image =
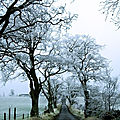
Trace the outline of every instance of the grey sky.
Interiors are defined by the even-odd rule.
[[[103,56],[107,58],[111,61],[111,67],[114,69],[113,74],[114,76],[119,75],[120,73],[119,69],[120,69],[119,65],[120,57],[119,51],[120,49],[120,42],[119,38],[120,34],[120,30],[117,30],[117,29],[111,21],[111,19],[107,19],[107,21],[105,21],[105,15],[102,14],[102,11],[98,11],[100,10],[100,4],[99,4],[101,0],[76,0],[76,3],[74,5],[73,10],[78,12],[77,13],[79,14],[79,18],[75,21],[71,30],[69,31],[73,34],[86,34],[91,36],[96,39],[97,43],[102,45],[106,45],[106,46],[101,53],[102,53]]]
[[[120,30],[117,30],[117,29],[112,22],[111,23],[109,18],[106,22],[105,20],[105,16],[98,10],[100,9],[99,2],[102,0],[75,0],[75,1],[69,9],[74,13],[80,14],[79,15],[78,20],[73,22],[72,27],[69,32],[74,35],[75,34],[84,34],[89,35],[96,39],[97,43],[102,45],[106,45],[106,46],[101,53],[102,53],[103,56],[107,58],[111,61],[111,66],[113,69],[113,76],[116,76],[120,74],[120,64],[119,66],[120,56],[119,52],[120,48],[120,39],[119,41]],[[9,81],[6,85],[7,86],[2,86],[2,83],[0,83],[0,95],[4,94],[2,93],[4,92],[7,96],[9,93],[11,88],[15,90],[15,93],[28,93],[29,91],[29,85],[27,82],[23,83],[19,82],[19,80],[14,81],[13,79],[13,81]]]

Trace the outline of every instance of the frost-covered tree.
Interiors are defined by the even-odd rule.
[[[118,77],[113,78],[112,76],[111,78],[111,71],[107,69],[106,68],[104,79],[100,81],[94,82],[90,85],[89,84],[88,89],[90,94],[89,97],[90,95],[89,101],[90,105],[89,103],[89,111],[91,116],[98,116],[104,111],[109,112],[118,108],[119,104],[119,102],[118,102],[120,98],[119,91],[118,87],[119,87],[118,81]]]
[[[54,108],[57,108],[58,101],[61,96],[61,91],[62,91],[61,87],[63,86],[63,81],[59,80],[60,78],[61,80],[61,77],[57,75],[55,78],[52,78],[51,83],[52,87],[53,99],[53,104]]]
[[[85,101],[85,107],[84,114],[85,112],[85,117],[88,117],[89,115],[88,109],[89,103],[89,93],[87,83],[91,81],[95,81],[102,80],[103,76],[104,76],[104,72],[103,70],[107,67],[107,63],[105,58],[101,56],[100,52],[101,46],[96,44],[95,39],[94,39],[89,36],[84,35],[80,36],[81,35],[77,35],[75,36],[66,36],[68,37],[64,38],[64,42],[66,50],[63,54],[65,54],[66,55],[68,60],[69,60],[69,71],[73,72],[77,77],[81,84],[83,89]]]
[[[67,100],[68,98],[69,105],[70,107],[74,105],[74,106],[77,105],[78,105],[77,99],[75,99],[79,96],[80,92],[80,86],[79,81],[75,80],[75,78],[71,76],[69,76],[69,78],[68,76],[64,82],[64,89]]]
[[[45,92],[43,88],[43,90],[46,97],[48,101],[48,112],[53,112],[54,111],[53,108],[57,108],[57,95],[56,92],[57,94],[57,89],[58,89],[56,84],[56,87],[54,83],[54,88],[52,82],[55,80],[51,79],[50,80],[50,76],[46,82],[48,84],[45,84],[46,88],[46,90]],[[59,85],[58,86],[59,88]]]
[[[107,0],[103,1],[99,4],[102,6],[101,11],[103,11],[103,15],[104,13],[106,15],[106,19],[109,18],[111,18],[111,20],[115,25],[116,26],[117,26],[119,30],[120,26],[120,16],[119,18],[120,14],[120,0]]]
[[[30,26],[34,26],[35,23],[37,19],[36,19],[33,21],[30,20],[30,22],[26,21],[26,19],[30,19],[31,13],[35,11],[36,7],[42,7],[46,5],[50,6],[53,3],[51,2],[45,2],[45,3],[41,0],[25,0],[27,1],[21,0],[11,0],[7,1],[5,0],[1,0],[0,3],[0,37],[2,37],[6,35],[7,33],[14,32],[20,29],[29,27]],[[21,25],[16,27],[16,24],[18,24],[18,20],[20,24],[21,22]]]
[[[101,90],[102,85],[101,82],[96,82],[98,83],[94,82],[93,84],[88,86],[89,94],[90,94],[89,97],[90,95],[89,102],[90,103],[88,107],[89,107],[89,110],[90,116],[99,116],[104,109],[103,105],[102,94],[102,88]]]
[[[110,111],[116,109],[116,107],[115,109],[117,102],[118,104],[119,99],[119,95],[118,84],[118,77],[114,78],[111,77],[111,75],[110,71],[106,70],[106,77],[104,81],[104,85],[102,93],[102,97],[104,105],[104,109],[107,111]]]
[[[60,23],[62,26],[64,22],[69,23],[70,19],[68,20],[67,16],[65,19],[63,17],[59,17],[66,11],[64,10],[65,6],[58,6],[58,5],[57,1],[59,2],[59,0],[50,0],[51,1],[45,0],[6,0],[1,0],[0,3],[0,37],[4,37],[9,33],[13,33],[24,28],[29,28],[27,27],[33,26],[37,23],[50,23],[54,25]],[[42,20],[41,18],[42,16]],[[56,6],[58,7],[55,7]],[[70,13],[69,14],[70,16]]]
[[[39,94],[41,90],[43,81],[40,78],[40,71],[41,64],[46,58],[45,56],[52,61],[51,59],[52,59],[49,55],[54,48],[55,43],[53,39],[56,39],[49,36],[57,36],[58,31],[62,28],[66,29],[69,28],[71,22],[74,17],[74,15],[70,15],[70,13],[66,12],[65,7],[66,6],[58,6],[58,5],[54,0],[50,1],[46,0],[45,1],[39,0],[32,0],[20,1],[16,0],[12,1],[6,1],[2,0],[4,1],[0,1],[0,5],[2,10],[4,11],[0,13],[0,19],[1,25],[0,27],[1,31],[0,37],[1,35],[0,42],[0,68],[3,72],[3,76],[5,81],[18,77],[22,77],[29,81],[30,85],[30,94],[32,101],[31,117],[32,116],[38,116],[39,113],[38,108],[38,102]],[[11,12],[9,15],[7,13]]]
[[[61,74],[65,72],[66,72],[66,70],[62,70],[60,64],[59,66],[54,63],[53,64],[48,62],[45,62],[43,66],[44,66],[43,68],[41,67],[42,70],[39,72],[41,72],[43,77],[44,77],[44,80],[42,81],[45,81],[42,87],[42,91],[48,101],[48,112],[53,112],[53,106],[55,105],[56,108],[56,99],[57,95],[54,94],[57,94],[57,90],[59,86],[58,82],[57,85],[54,78],[53,80],[53,77],[59,75],[57,74]]]

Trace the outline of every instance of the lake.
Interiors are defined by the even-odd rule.
[[[6,113],[8,115],[9,108],[11,108],[11,113],[12,115],[14,110],[15,106],[17,110],[17,114],[18,118],[20,115],[21,117],[24,112],[25,116],[28,116],[29,113],[30,115],[31,105],[32,107],[31,102],[31,98],[29,97],[0,97],[0,120],[3,119],[3,114]],[[44,110],[46,105],[47,105],[47,101],[44,96],[40,96],[39,101],[39,111],[41,114]]]

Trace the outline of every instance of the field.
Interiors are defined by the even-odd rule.
[[[28,97],[0,97],[0,120],[4,119],[3,118],[3,114],[6,113],[7,113],[8,116],[9,107],[10,109],[11,107],[11,115],[12,113],[13,115],[13,111],[16,106],[17,112],[17,117],[23,116],[21,115],[24,114],[26,115],[24,116],[28,116],[30,112],[31,106],[31,99]],[[41,97],[40,95],[39,102],[39,112],[42,113],[45,108],[46,104],[47,106],[47,101],[43,96]],[[10,116],[12,117],[14,115]]]

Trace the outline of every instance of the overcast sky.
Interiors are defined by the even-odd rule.
[[[99,4],[101,0],[76,0],[74,4],[74,11],[76,11],[79,15],[78,19],[74,23],[72,29],[70,30],[72,34],[84,34],[89,35],[96,39],[97,43],[102,45],[106,45],[102,52],[101,52],[104,57],[108,58],[111,62],[111,66],[113,69],[113,75],[115,75],[115,76],[120,74],[120,68],[119,64],[120,58],[120,52],[119,54],[120,48],[120,39],[119,41],[120,35],[120,30],[117,30],[117,27],[112,23],[110,19],[107,19],[107,21],[105,21],[105,15],[102,14],[102,11],[100,11],[100,4]]]
[[[105,19],[105,14],[104,16],[100,10],[99,2],[102,0],[75,0],[75,1],[71,6],[69,9],[73,12],[78,14],[79,16],[77,20],[73,22],[72,27],[69,32],[74,35],[75,34],[84,34],[89,35],[96,39],[97,43],[102,45],[106,45],[106,46],[101,53],[102,53],[102,55],[111,61],[111,66],[113,69],[113,75],[116,76],[120,75],[120,63],[119,65],[120,59],[120,52],[119,54],[120,48],[120,39],[119,41],[120,30],[117,30],[117,29],[112,22],[111,23],[109,18],[106,22]],[[10,92],[10,89],[14,89],[16,94],[23,93],[28,93],[29,91],[29,84],[26,82],[19,82],[19,80],[14,81],[10,81],[7,83],[6,82],[6,86],[3,86],[1,82],[0,85],[0,95],[3,95],[4,92],[7,96]]]

